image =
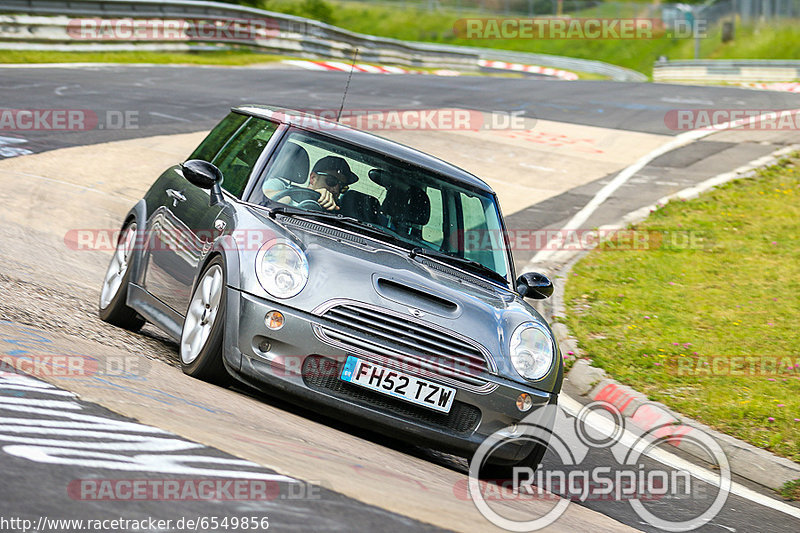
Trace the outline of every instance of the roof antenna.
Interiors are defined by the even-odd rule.
[[[337,122],[339,122],[344,105],[347,92],[349,88],[350,80],[351,79],[358,52],[358,48],[355,48],[354,50],[352,62],[350,71],[348,76],[341,103],[337,116]]]

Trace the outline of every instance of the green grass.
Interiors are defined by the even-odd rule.
[[[37,63],[82,62],[180,64],[237,65],[245,65],[278,61],[287,57],[239,50],[183,53],[138,51],[128,52],[62,52],[40,51],[12,51],[0,50],[0,63]]]
[[[456,14],[409,9],[403,10],[391,7],[367,6],[357,3],[341,3],[336,11],[335,24],[351,31],[405,40],[438,42],[448,44],[472,46],[559,55],[604,61],[634,69],[649,74],[652,70],[652,63],[660,55],[670,50],[673,45],[670,39],[656,39],[644,41],[622,40],[573,40],[569,39],[539,40],[511,39],[469,39],[456,37],[453,28],[457,20],[471,16],[464,13]],[[477,14],[472,16],[485,17],[486,15]]]
[[[788,500],[796,501],[800,500],[800,479],[797,480],[786,482],[783,486],[779,492],[781,496]]]
[[[35,63],[118,63],[141,64],[175,64],[206,65],[241,66],[280,61],[286,59],[302,59],[297,57],[238,51],[176,53],[156,52],[62,52],[40,51],[10,51],[0,50],[0,64]],[[523,78],[524,74],[513,72],[486,73],[482,72],[464,72],[463,75],[486,77]],[[441,69],[421,67],[406,67],[411,70],[432,73]],[[586,79],[608,79],[601,76],[585,73]]]
[[[486,13],[449,12],[342,1],[327,3],[333,6],[327,21],[342,28],[361,33],[414,41],[426,41],[559,55],[603,61],[633,69],[651,76],[654,63],[661,54],[671,59],[692,59],[694,55],[694,41],[690,38],[673,38],[666,36],[652,39],[588,40],[563,39],[543,40],[520,39],[514,40],[487,39],[479,40],[456,38],[453,29],[456,20],[470,16],[487,17]],[[800,24],[792,20],[780,22],[773,21],[751,26],[737,25],[735,41],[725,44],[721,44],[721,33],[718,27],[712,29],[707,37],[701,40],[701,57],[712,59],[721,58],[760,59],[795,59],[800,56]],[[302,15],[301,4],[287,0],[267,0],[261,4],[272,10]],[[592,11],[578,14],[582,16],[615,17],[617,13],[614,7],[602,5]],[[632,16],[624,12],[621,16]]]
[[[800,275],[800,156],[796,156],[762,172],[755,178],[731,182],[688,202],[671,202],[635,228],[659,237],[645,250],[596,249],[576,265],[566,286],[567,323],[578,339],[584,355],[615,378],[682,413],[729,434],[796,461],[800,461]]]
[[[694,55],[693,39],[662,36],[651,39],[584,40],[570,39],[535,40],[531,39],[468,39],[456,37],[453,29],[457,19],[490,16],[485,13],[434,11],[400,6],[367,4],[359,2],[326,2],[322,0],[248,0],[241,3],[280,12],[317,19],[355,32],[412,41],[424,41],[568,56],[601,61],[633,69],[650,76],[654,62],[662,55],[672,59],[691,59]],[[800,23],[791,20],[780,22],[773,21],[749,26],[737,25],[735,41],[722,45],[719,27],[711,29],[707,38],[701,39],[701,57],[715,59],[794,59],[800,56]],[[84,62],[167,63],[243,65],[279,59],[283,57],[242,51],[181,53],[137,52],[80,53],[32,52],[0,52],[0,62]],[[575,16],[613,17],[618,15],[615,6],[604,4]],[[599,79],[592,75],[578,73],[582,79]]]
[[[795,60],[800,58],[800,24],[795,20],[782,23],[773,23],[754,26],[737,27],[736,39],[730,43],[722,44],[719,38],[709,39],[704,48],[704,58],[713,59],[740,59],[744,58],[785,59]],[[718,30],[715,35],[719,34]]]

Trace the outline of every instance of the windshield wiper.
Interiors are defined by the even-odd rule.
[[[342,223],[351,227],[355,227],[375,237],[403,245],[407,248],[410,244],[387,231],[353,217],[326,211],[313,211],[287,206],[279,206],[274,208],[270,209],[270,216],[274,216],[274,214],[280,214],[310,218],[315,218],[338,223]]]
[[[304,209],[281,205],[273,208],[268,208],[271,217],[276,214],[281,214],[294,216],[295,215],[317,218],[342,220],[354,222],[359,222],[357,219],[336,213],[325,211],[312,211]]]
[[[503,276],[492,269],[476,261],[462,257],[431,249],[419,247],[415,247],[410,252],[410,257],[413,258],[418,255],[431,257],[436,259],[440,259],[446,262],[450,262],[455,263],[459,266],[465,267],[473,272],[482,274],[508,286],[508,280]]]

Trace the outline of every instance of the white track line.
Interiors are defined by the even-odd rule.
[[[719,475],[685,460],[658,447],[655,447],[644,452],[643,454],[671,468],[687,472],[696,478],[716,486],[718,485]],[[761,494],[731,480],[730,493],[739,496],[755,503],[778,511],[793,517],[800,519],[800,508],[795,507]],[[585,419],[585,423],[606,435],[614,434],[615,423],[610,419],[592,411]],[[563,393],[559,395],[558,405],[575,418],[583,407],[578,401]],[[623,428],[618,442],[624,443],[635,443],[641,440],[638,436]]]
[[[622,219],[623,224],[613,225],[608,225],[601,227],[610,229],[621,228],[628,223],[635,223],[644,219],[653,211],[675,199],[682,199],[689,200],[710,189],[734,179],[746,177],[756,169],[774,164],[782,158],[800,149],[800,144],[792,144],[749,162],[731,171],[719,174],[702,182],[661,198],[654,203],[626,214]]]
[[[597,192],[595,196],[560,229],[567,230],[579,229],[597,209],[602,203],[639,171],[656,158],[670,151],[717,132],[749,125],[775,113],[772,112],[716,125],[712,128],[699,129],[681,133],[667,143],[643,156],[633,164],[625,168],[614,178]],[[532,268],[534,264],[547,260],[558,251],[557,246],[558,238],[554,238],[528,262],[527,268]],[[800,108],[791,110],[781,110],[782,113],[800,113]]]
[[[188,123],[189,123],[193,122],[191,120],[166,114],[157,112],[152,112],[152,111],[148,113],[153,116],[170,119],[176,121]]]

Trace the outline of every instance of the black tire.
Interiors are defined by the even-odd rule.
[[[189,308],[183,326],[179,348],[181,359],[181,366],[184,373],[201,380],[223,386],[227,386],[233,381],[224,366],[222,353],[223,347],[226,311],[225,267],[221,256],[216,256],[208,263],[199,277],[198,281],[193,290]],[[221,269],[222,276],[221,287],[221,295],[219,301],[219,307],[212,324],[210,333],[200,349],[199,354],[189,362],[184,361],[184,343],[187,335],[186,328],[189,323],[189,311],[207,274],[215,267]]]
[[[135,332],[141,329],[146,322],[144,318],[126,304],[129,280],[131,275],[130,259],[126,254],[126,264],[125,271],[118,287],[108,302],[104,303],[104,293],[109,274],[116,260],[120,245],[131,229],[135,232],[137,227],[134,221],[125,225],[118,238],[117,247],[109,265],[101,292],[98,308],[98,313],[101,320],[116,326]]]

